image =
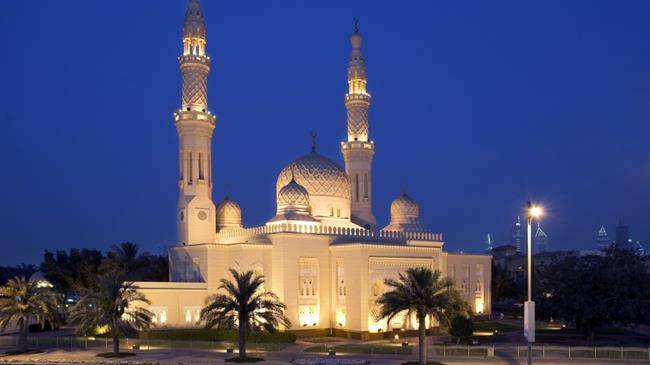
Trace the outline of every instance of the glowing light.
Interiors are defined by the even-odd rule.
[[[319,308],[314,305],[303,305],[299,307],[299,324],[301,327],[314,326],[318,325],[319,321]]]
[[[539,218],[544,215],[544,208],[538,205],[532,205],[529,209],[528,214],[529,212],[529,216],[536,219]]]
[[[477,314],[482,314],[484,311],[484,303],[482,299],[478,298],[477,298],[475,302],[475,309]]]
[[[340,327],[344,327],[346,324],[346,316],[345,309],[343,308],[338,308],[336,312],[336,321],[338,326]]]

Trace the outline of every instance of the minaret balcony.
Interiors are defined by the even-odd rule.
[[[359,101],[369,103],[371,98],[370,94],[366,93],[362,94],[358,93],[353,93],[355,94],[346,94],[345,96],[345,100],[346,102],[350,102]]]
[[[205,121],[213,125],[216,123],[216,117],[209,112],[205,112],[192,110],[184,111],[179,109],[178,111],[174,113],[174,119],[175,123],[186,121]]]
[[[343,151],[348,150],[363,150],[374,151],[375,147],[374,141],[349,141],[347,142],[341,142],[341,147]]]
[[[181,65],[190,63],[199,64],[209,67],[210,67],[211,61],[210,57],[206,55],[202,56],[200,55],[186,54],[188,55],[183,55],[178,57],[179,62]]]

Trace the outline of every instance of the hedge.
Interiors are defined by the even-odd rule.
[[[162,329],[160,330],[153,330],[146,332],[141,332],[139,337],[143,339],[160,340],[209,341],[224,341],[235,342],[239,338],[236,330],[199,329]],[[248,335],[248,341],[252,343],[293,343],[296,339],[296,335],[288,332],[277,332],[273,333],[265,332],[253,332]]]

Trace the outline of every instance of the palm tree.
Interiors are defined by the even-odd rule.
[[[53,322],[57,312],[58,300],[53,290],[48,286],[39,285],[39,281],[32,278],[28,279],[23,276],[18,276],[8,280],[6,284],[0,288],[0,330],[5,330],[8,325],[13,324],[19,326],[18,350],[23,352],[26,348],[27,333],[29,327],[30,321],[34,321],[44,327],[46,321]]]
[[[148,266],[151,255],[147,252],[139,253],[139,245],[129,242],[124,242],[118,245],[113,245],[108,254],[101,268],[107,271],[123,275],[130,280],[137,278],[144,268]]]
[[[435,318],[441,323],[450,323],[450,319],[455,315],[467,312],[467,305],[454,288],[452,280],[448,278],[442,278],[439,271],[433,271],[427,268],[410,268],[399,274],[399,280],[386,279],[384,283],[391,289],[379,297],[376,302],[381,306],[380,310],[379,319],[386,318],[389,323],[396,315],[405,315],[407,319],[414,313],[418,321],[419,341],[419,364],[426,364],[426,318]]]
[[[81,335],[93,333],[99,328],[104,327],[108,329],[113,340],[113,351],[115,355],[119,354],[119,336],[132,334],[138,331],[145,330],[151,327],[153,314],[141,305],[150,303],[148,299],[140,292],[136,290],[131,282],[122,282],[119,276],[106,274],[97,278],[97,289],[86,292],[75,305],[70,308],[70,321],[76,325],[76,332]]]
[[[290,327],[290,320],[284,315],[285,306],[274,293],[261,290],[265,281],[263,276],[257,276],[251,271],[241,273],[230,268],[234,281],[226,279],[221,279],[219,288],[226,292],[211,295],[206,301],[206,306],[201,310],[200,321],[205,321],[205,327],[210,328],[214,327],[227,329],[238,328],[238,336],[239,358],[243,360],[246,359],[246,336],[252,330],[265,330],[269,332],[275,332],[278,326]]]

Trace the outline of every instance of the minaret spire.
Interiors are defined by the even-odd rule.
[[[216,211],[212,196],[211,140],[217,119],[208,111],[207,80],[211,65],[210,57],[206,54],[207,34],[204,15],[199,0],[189,0],[183,23],[182,34],[183,49],[179,61],[182,78],[182,93],[181,108],[174,116],[174,122],[179,138],[179,194],[177,222],[179,243],[188,244],[213,243],[216,228]]]
[[[348,92],[345,97],[345,104],[347,111],[347,141],[342,144],[342,152],[344,156],[347,174],[350,178],[352,185],[351,204],[353,220],[357,223],[369,228],[375,228],[376,221],[372,211],[372,197],[371,174],[372,160],[374,153],[374,144],[369,135],[369,121],[368,114],[371,96],[366,89],[367,79],[365,59],[361,51],[362,39],[358,19],[354,18],[353,32],[350,37],[351,51],[348,66],[347,78],[348,82]]]

